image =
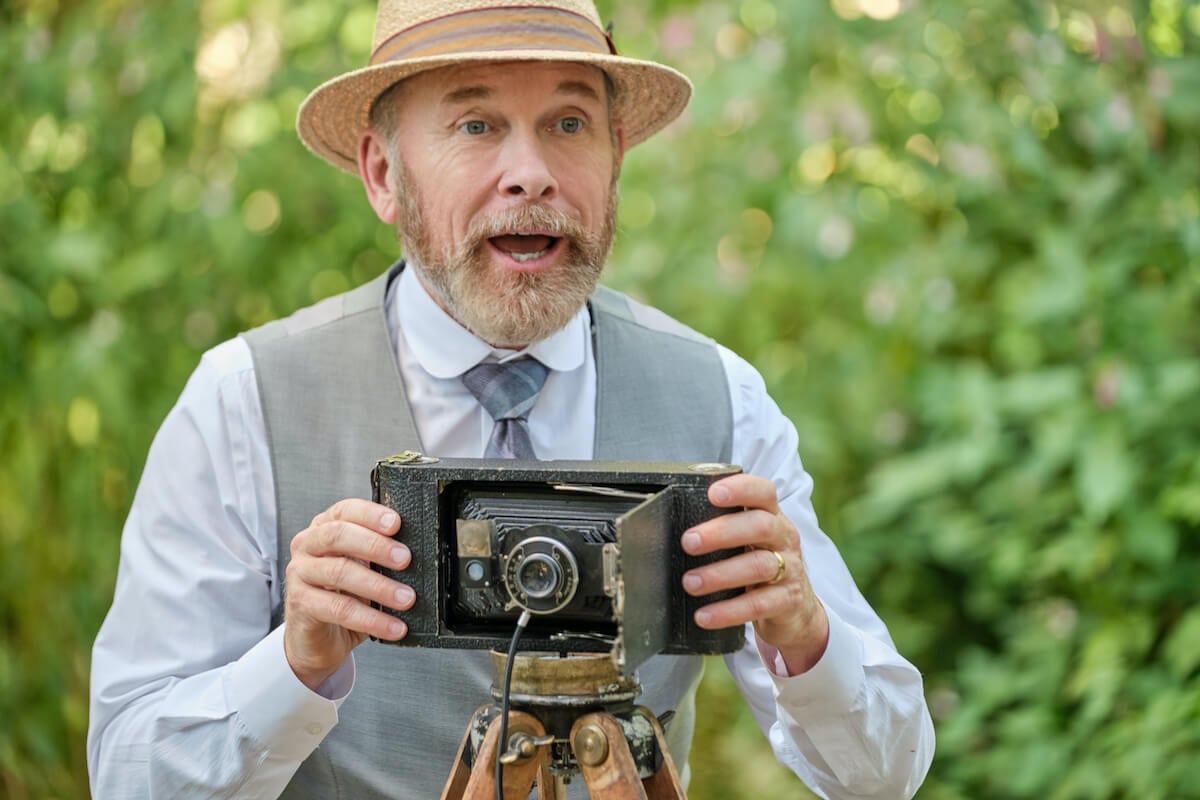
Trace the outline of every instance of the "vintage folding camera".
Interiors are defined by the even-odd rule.
[[[507,648],[522,610],[533,614],[521,641],[521,649],[557,652],[609,652],[617,669],[627,676],[653,654],[715,654],[736,651],[743,643],[742,627],[711,631],[696,627],[692,615],[700,606],[735,594],[729,591],[695,598],[683,591],[681,581],[684,571],[731,555],[727,551],[696,558],[683,552],[679,537],[691,526],[729,511],[710,505],[706,493],[711,483],[741,470],[727,464],[439,459],[407,452],[379,462],[371,475],[375,501],[395,509],[403,520],[396,538],[409,546],[413,560],[408,570],[375,569],[414,588],[418,600],[408,612],[382,608],[405,621],[409,632],[398,645],[451,648]]]

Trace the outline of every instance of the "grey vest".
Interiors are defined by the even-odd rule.
[[[290,556],[290,539],[318,513],[343,497],[370,497],[369,473],[377,460],[402,451],[422,450],[388,333],[383,300],[396,268],[373,282],[245,334],[253,355],[273,465],[278,515],[278,575],[283,576]],[[339,723],[298,770],[283,797],[424,800],[439,797],[474,709],[490,701],[491,672],[486,652],[397,647],[369,641],[356,648],[356,686],[339,710]],[[669,318],[601,287],[590,300],[598,383],[594,452],[597,459],[665,461],[730,461],[732,425],[727,380],[714,344]],[[694,697],[704,664],[700,657],[656,656],[638,671],[644,692],[637,701],[658,713],[677,710],[667,735],[674,760],[683,776],[695,721]],[[281,622],[282,608],[276,608],[273,623]],[[572,797],[583,793],[575,780]]]

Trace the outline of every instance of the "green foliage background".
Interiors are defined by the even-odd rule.
[[[600,4],[622,52],[678,65],[698,87],[685,119],[626,158],[621,233],[607,279],[716,337],[755,362],[799,431],[820,517],[904,652],[922,669],[939,736],[937,760],[920,798],[1200,798],[1200,188],[1200,6],[1182,1],[754,0]],[[366,60],[373,7],[352,0],[223,0],[169,4],[87,0],[22,0],[0,7],[0,632],[0,795],[13,799],[84,797],[89,647],[112,595],[120,531],[150,438],[203,351],[227,336],[374,276],[397,255],[390,231],[376,222],[355,182],[308,156],[291,131],[296,108],[310,87]],[[704,684],[711,710],[696,746],[692,798],[795,797],[718,663]]]

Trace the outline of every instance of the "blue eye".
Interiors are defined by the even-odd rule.
[[[487,125],[485,122],[478,120],[472,120],[464,123],[460,126],[461,130],[470,135],[481,135],[487,131]]]
[[[576,133],[583,129],[584,125],[583,120],[577,117],[572,116],[564,118],[559,122],[559,126],[562,131],[566,133]]]

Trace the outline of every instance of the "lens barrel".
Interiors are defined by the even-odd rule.
[[[579,585],[579,572],[576,558],[564,544],[546,536],[534,535],[519,541],[508,553],[503,574],[504,583],[515,604],[535,614],[549,614],[559,611],[571,602]]]

